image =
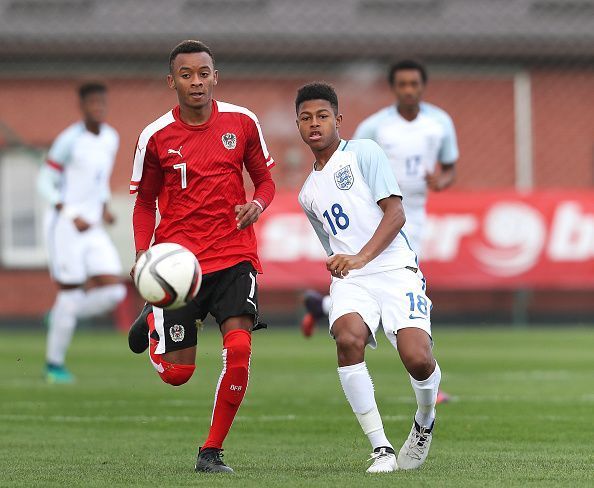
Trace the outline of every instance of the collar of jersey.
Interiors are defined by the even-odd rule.
[[[319,173],[324,172],[325,169],[335,156],[338,153],[344,151],[350,141],[341,139],[338,147],[336,151],[335,151],[327,162],[321,170],[316,170],[315,167],[315,160],[312,164],[312,169],[313,173]]]
[[[213,103],[211,116],[205,123],[198,125],[191,125],[186,123],[181,119],[180,114],[180,108],[178,104],[173,110],[173,115],[176,121],[185,128],[189,130],[196,131],[202,131],[208,129],[214,122],[219,114],[217,101],[213,99],[212,102]]]
[[[422,105],[422,101],[419,106],[419,112],[418,112],[416,117],[412,120],[408,120],[403,117],[399,112],[397,108],[397,105],[392,105],[392,112],[395,117],[399,120],[402,121],[407,124],[412,124],[417,123],[421,115],[423,109]]]
[[[99,137],[104,134],[105,123],[100,123],[99,126],[99,133],[96,134],[88,130],[84,121],[85,120],[83,120],[79,122],[81,129],[82,133],[87,133],[92,136],[95,137]]]

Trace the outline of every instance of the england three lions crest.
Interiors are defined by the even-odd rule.
[[[235,149],[237,140],[236,135],[233,133],[225,133],[222,137],[222,142],[226,149],[230,150]]]
[[[334,179],[337,187],[341,190],[349,190],[352,186],[354,182],[354,177],[349,164],[334,173]]]

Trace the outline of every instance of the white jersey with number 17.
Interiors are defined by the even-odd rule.
[[[299,195],[299,201],[328,255],[337,254],[356,255],[371,238],[383,217],[383,213],[377,202],[392,195],[402,196],[386,156],[378,144],[370,140],[342,140],[338,148],[322,170],[312,172],[305,182]],[[360,270],[350,271],[349,276],[365,275],[409,266],[416,267],[416,257],[409,245],[405,234],[401,231],[382,253]]]
[[[458,150],[454,126],[450,117],[446,112],[431,104],[423,102],[420,105],[420,112],[414,120],[408,121],[399,114],[395,106],[386,107],[363,121],[355,131],[354,139],[365,138],[375,140],[385,152],[403,193],[406,215],[417,209],[424,210],[427,196],[426,174],[434,172],[438,161],[444,164],[454,164],[458,158]]]

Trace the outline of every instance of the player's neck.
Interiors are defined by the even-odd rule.
[[[316,159],[314,165],[314,169],[318,171],[322,170],[335,152],[338,148],[341,141],[340,137],[338,137],[337,140],[322,150],[318,151],[311,149]]]
[[[88,131],[96,135],[100,134],[100,125],[102,124],[92,121],[85,120],[85,126],[87,130]]]
[[[407,107],[399,105],[398,104],[397,109],[399,114],[406,120],[411,121],[415,119],[418,115],[420,111],[420,107],[419,105],[409,106]]]
[[[180,117],[185,124],[192,125],[202,125],[208,121],[212,113],[212,100],[203,106],[198,108],[188,107],[180,104]]]

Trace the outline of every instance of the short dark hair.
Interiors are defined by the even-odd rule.
[[[175,59],[179,54],[192,53],[198,53],[203,52],[208,54],[211,58],[214,66],[214,57],[211,50],[207,45],[200,41],[194,40],[184,40],[175,46],[170,53],[169,58],[169,68],[172,72],[173,63]]]
[[[319,99],[328,101],[332,107],[336,116],[338,113],[338,97],[333,87],[327,83],[319,82],[314,82],[305,85],[298,89],[295,104],[296,112],[298,115],[300,104],[306,101]]]
[[[402,70],[416,70],[420,72],[423,83],[426,84],[428,80],[428,76],[427,71],[424,65],[419,61],[411,59],[406,59],[397,62],[391,65],[388,72],[388,81],[390,85],[393,85],[394,83],[397,71]]]
[[[80,100],[84,100],[88,96],[95,93],[107,93],[107,87],[103,83],[97,82],[89,82],[91,83],[86,83],[80,86],[78,90]]]

